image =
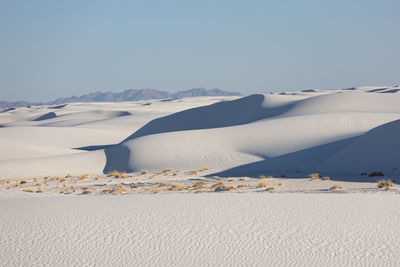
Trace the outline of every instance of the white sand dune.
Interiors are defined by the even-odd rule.
[[[348,160],[334,161],[332,157],[366,132],[383,124],[400,119],[400,94],[395,93],[387,94],[372,92],[370,88],[360,88],[356,90],[333,90],[328,93],[304,93],[292,95],[254,95],[240,99],[187,110],[151,121],[133,134],[120,144],[106,149],[107,161],[105,171],[116,169],[131,171],[137,171],[143,168],[155,170],[162,166],[170,168],[195,168],[199,166],[210,166],[214,169],[227,170],[217,175],[231,176],[236,175],[256,175],[267,172],[273,173],[284,172],[298,175],[315,171],[321,171],[337,175],[355,175],[365,171],[376,170],[384,170],[398,176],[398,172],[392,170],[400,165],[399,157],[393,157],[388,161],[383,157],[376,160],[370,160],[362,167],[350,163],[357,160],[361,154],[367,152],[353,149],[352,156],[348,155]],[[385,139],[385,135],[390,134],[394,137],[397,133],[381,133],[380,138]],[[390,142],[395,142],[394,147],[398,147],[399,141],[392,138]]]
[[[397,87],[360,87],[347,90],[332,90],[297,92],[288,92],[284,94],[257,94],[242,98],[232,97],[213,97],[176,99],[169,101],[157,100],[121,103],[72,103],[62,107],[54,106],[21,108],[0,114],[0,122],[7,127],[0,128],[1,144],[3,151],[13,150],[13,153],[0,153],[0,167],[3,175],[9,177],[34,175],[53,175],[54,168],[45,169],[51,156],[57,161],[60,156],[78,157],[68,163],[80,163],[63,168],[82,170],[86,166],[79,160],[81,153],[76,148],[85,147],[89,150],[105,148],[106,161],[96,168],[108,172],[113,170],[136,171],[143,169],[158,171],[163,168],[188,169],[210,166],[220,176],[256,175],[263,173],[278,174],[284,172],[298,177],[310,172],[319,171],[338,176],[354,175],[375,170],[381,170],[392,176],[399,176],[399,164],[396,149],[386,155],[366,153],[380,146],[397,148],[399,143],[395,138],[386,139],[387,134],[393,137],[398,133],[395,128],[377,132],[378,137],[364,141],[364,134],[377,127],[400,119],[400,94]],[[31,118],[39,118],[53,113],[57,116],[35,121]],[[25,158],[27,163],[23,169],[14,167],[21,163]],[[363,157],[367,159],[362,164],[356,161]],[[95,162],[100,151],[92,155]],[[90,158],[92,154],[87,152],[84,158]],[[32,162],[27,157],[36,159]],[[375,146],[369,146],[372,141]]]
[[[90,266],[94,265],[107,266],[229,266],[257,265],[261,266],[398,266],[400,259],[399,231],[400,211],[398,195],[318,194],[245,194],[216,193],[200,195],[186,194],[70,197],[24,198],[0,201],[0,252],[0,266]]]
[[[242,98],[232,97],[207,97],[115,103],[71,103],[66,105],[17,108],[0,114],[0,266],[131,266],[204,266],[208,265],[227,266],[259,265],[264,266],[398,266],[400,262],[399,230],[400,214],[398,199],[400,188],[395,182],[385,180],[386,185],[376,186],[379,178],[360,174],[376,171],[385,171],[384,179],[400,178],[400,92],[398,87],[363,87],[340,90],[311,90],[273,94],[257,94]],[[331,176],[318,179],[305,178],[311,171]],[[114,170],[133,172],[110,174]],[[263,179],[262,175],[274,175]],[[283,173],[288,176],[278,178]]]

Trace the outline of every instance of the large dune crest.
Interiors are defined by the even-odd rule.
[[[378,169],[392,176],[399,175],[399,143],[397,139],[400,120],[400,93],[397,87],[360,87],[340,90],[310,90],[272,94],[257,94],[244,97],[205,97],[114,103],[75,103],[60,107],[48,106],[38,106],[27,108],[20,108],[0,114],[0,136],[6,137],[0,142],[3,151],[13,149],[12,153],[0,153],[0,167],[3,175],[11,176],[52,175],[60,175],[68,169],[72,173],[84,172],[88,167],[82,159],[92,158],[97,165],[89,166],[91,170],[100,173],[114,170],[134,172],[143,169],[154,171],[167,168],[188,170],[207,166],[220,176],[229,176],[269,174],[278,175],[284,173],[289,176],[302,176],[306,173],[317,171],[340,177],[349,177]],[[17,137],[29,132],[33,133],[19,142]],[[51,112],[57,115],[32,121]],[[68,166],[59,169],[45,166],[62,166],[63,159]],[[97,151],[88,152],[78,148]],[[22,164],[26,167],[18,168]]]
[[[183,169],[210,166],[214,169],[221,170],[217,175],[225,176],[246,175],[257,175],[263,173],[285,173],[298,175],[312,171],[323,171],[331,174],[344,175],[356,175],[361,172],[373,170],[384,170],[392,175],[397,175],[397,167],[400,163],[395,152],[383,155],[374,154],[375,146],[396,148],[400,142],[393,137],[398,135],[396,126],[386,131],[376,130],[380,133],[373,140],[364,136],[365,133],[381,125],[400,119],[400,94],[395,92],[383,94],[384,89],[378,91],[368,88],[357,88],[353,90],[337,90],[314,92],[304,92],[287,94],[253,95],[239,99],[183,111],[153,120],[131,135],[120,144],[106,149],[107,161],[105,171],[116,169],[131,171],[137,171],[143,168],[154,170],[164,167]],[[369,158],[362,164],[354,164],[359,160]],[[355,145],[367,138],[362,145]],[[391,136],[390,143],[386,136]],[[387,142],[380,145],[378,141]]]

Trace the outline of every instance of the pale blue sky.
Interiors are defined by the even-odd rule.
[[[400,83],[400,0],[332,0],[222,1],[122,1],[78,0],[74,1],[34,0],[0,0],[0,100],[21,100],[40,101],[97,91],[120,91],[131,88],[152,88],[170,91],[175,91],[197,87],[216,88],[247,93],[289,90],[340,88],[365,85],[388,85]]]

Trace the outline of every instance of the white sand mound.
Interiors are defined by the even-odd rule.
[[[396,91],[399,87],[361,87],[352,89],[294,92],[288,92],[284,94],[257,94],[242,98],[230,97],[208,97],[116,103],[72,103],[56,109],[52,106],[25,108],[20,108],[0,114],[0,124],[6,127],[0,128],[0,168],[3,176],[28,175],[39,172],[35,164],[28,164],[16,172],[9,167],[21,164],[21,159],[34,158],[37,165],[48,166],[50,158],[64,156],[79,158],[80,151],[73,149],[86,146],[88,150],[105,148],[106,162],[94,169],[129,171],[147,170],[155,172],[165,168],[184,169],[197,169],[207,165],[220,175],[257,175],[261,173],[302,175],[307,172],[322,171],[338,175],[357,174],[371,170],[391,170],[398,167],[395,152],[378,154],[381,159],[374,158],[373,151],[378,144],[381,139],[387,140],[387,134],[393,137],[395,133],[383,132],[380,138],[356,141],[359,137],[378,126],[400,119],[400,92]],[[72,159],[68,168],[82,170],[86,164]],[[57,113],[56,117],[35,121],[31,120],[52,112]],[[397,147],[399,143],[394,137],[387,146]],[[365,159],[365,163],[359,163],[356,159]],[[43,175],[51,175],[47,170]],[[98,158],[95,152],[93,160]],[[91,157],[89,152],[85,157]],[[356,146],[359,142],[364,144]]]
[[[183,111],[151,121],[120,144],[106,149],[107,161],[105,171],[116,169],[131,171],[137,171],[141,169],[158,170],[164,168],[188,169],[208,166],[216,170],[228,170],[217,175],[246,175],[270,172],[282,172],[295,173],[321,170],[337,174],[360,174],[360,168],[348,163],[349,168],[345,168],[344,160],[339,167],[339,161],[327,161],[367,131],[386,123],[400,119],[400,93],[382,94],[378,92],[369,92],[371,87],[351,90],[336,90],[320,93],[316,92],[280,95],[254,95],[236,100]],[[381,168],[380,162],[371,160],[368,169]],[[399,164],[387,163],[391,170]]]
[[[332,172],[340,172],[345,173],[382,171],[388,175],[399,174],[400,170],[400,119],[375,128],[363,135],[359,137],[334,155],[324,163],[324,168]]]

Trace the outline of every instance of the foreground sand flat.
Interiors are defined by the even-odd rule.
[[[312,194],[226,193],[192,194],[173,193],[161,195],[85,196],[62,196],[39,198],[22,198],[10,200],[3,199],[0,203],[2,214],[0,218],[0,266],[16,266],[127,265],[199,266],[212,265],[234,266],[251,265],[356,266],[398,266],[400,262],[399,228],[400,218],[399,195],[389,194]]]

